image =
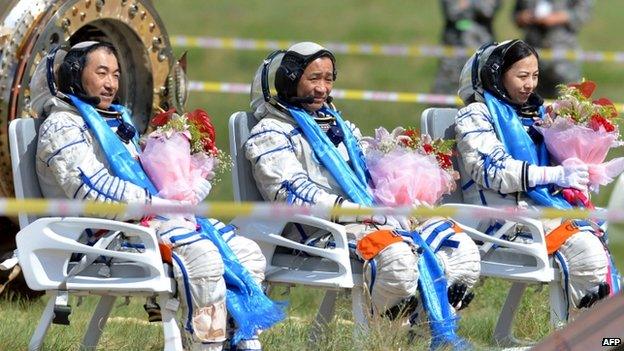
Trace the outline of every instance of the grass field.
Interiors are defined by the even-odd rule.
[[[229,1],[171,0],[155,0],[155,4],[170,34],[303,41],[396,44],[436,44],[440,36],[441,20],[438,1],[375,1],[371,0],[315,1],[237,0]],[[322,290],[297,287],[292,289],[289,307],[289,320],[261,335],[266,350],[308,349],[335,350],[364,348],[370,350],[427,349],[427,341],[422,338],[415,344],[408,345],[405,333],[396,325],[384,320],[375,326],[370,335],[362,344],[354,345],[351,339],[352,324],[349,313],[349,303],[346,297],[341,298],[337,316],[325,338],[315,345],[306,343],[308,328],[314,317],[314,311],[322,297]],[[428,58],[381,57],[358,55],[338,55],[339,78],[335,86],[341,89],[364,89],[424,93],[430,90],[437,65],[436,60]],[[210,50],[191,49],[189,53],[189,75],[192,80],[249,83],[257,67],[268,52],[256,51]],[[147,324],[141,301],[134,299],[129,306],[116,308],[98,349],[107,350],[155,350],[161,348],[160,324]],[[471,306],[462,315],[460,334],[475,343],[478,349],[493,347],[491,335],[509,283],[492,279],[483,279],[476,291],[477,295]],[[339,100],[335,101],[347,118],[356,122],[365,134],[370,134],[376,126],[419,125],[419,116],[426,106],[417,104]],[[0,303],[0,350],[24,350],[45,303],[43,299],[34,302],[5,300]],[[581,40],[583,47],[590,50],[624,50],[624,43],[613,38],[624,31],[624,23],[621,19],[624,4],[617,0],[602,0],[597,3],[592,21],[583,29]],[[212,115],[217,127],[219,147],[227,151],[227,119],[233,111],[249,109],[249,98],[245,95],[192,93],[188,104],[189,108],[202,107]],[[533,286],[524,298],[515,333],[524,338],[538,340],[549,333],[547,309],[548,290]],[[624,102],[624,64],[592,63],[583,65],[584,76],[599,83],[597,96],[606,96],[618,102]],[[87,314],[94,306],[94,299],[86,299],[85,304],[74,309],[72,319],[74,328],[52,326],[45,347],[49,350],[77,349],[87,321]],[[506,1],[496,21],[496,33],[500,40],[519,36],[510,19],[511,1]],[[213,190],[210,200],[231,200],[231,180],[226,176]],[[621,270],[624,259],[624,238],[612,235],[613,248]],[[596,200],[599,205],[606,205],[609,192],[606,188]],[[277,299],[284,299],[283,290],[278,289],[271,295]],[[183,48],[175,48],[177,55]]]

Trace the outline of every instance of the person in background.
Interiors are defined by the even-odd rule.
[[[473,48],[479,48],[482,44],[494,41],[493,24],[493,19],[501,4],[501,0],[483,0],[479,1],[469,0],[441,0],[440,4],[442,8],[444,27],[442,34],[442,44],[446,46]],[[459,75],[466,59],[465,57],[444,57],[439,60],[439,66],[432,92],[438,94],[455,94],[459,80]]]
[[[566,50],[578,51],[580,48],[578,40],[578,34],[582,27],[590,18],[594,2],[593,0],[517,0],[513,13],[514,21],[525,33],[525,42],[537,49]],[[580,63],[563,58],[558,58],[540,62],[540,84],[536,92],[546,98],[555,98],[557,94],[556,85],[581,81],[581,70]]]

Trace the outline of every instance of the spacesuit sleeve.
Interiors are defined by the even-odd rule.
[[[528,165],[525,161],[516,160],[508,154],[504,146],[499,140],[495,131],[493,122],[486,105],[482,103],[474,103],[458,111],[455,126],[458,150],[464,164],[466,171],[474,181],[482,187],[505,194],[527,190],[528,184]]]
[[[65,113],[56,113],[48,117],[41,127],[39,136],[37,153],[38,161],[44,164],[46,171],[50,172],[63,190],[66,196],[71,199],[102,201],[102,202],[143,203],[151,200],[149,192],[143,188],[113,175],[101,160],[96,155],[93,140],[88,134],[87,125],[82,125]],[[129,219],[122,216],[121,220]]]
[[[291,204],[304,205],[317,204],[327,206],[333,206],[341,201],[341,197],[330,193],[310,179],[305,168],[296,156],[297,147],[292,141],[292,131],[286,130],[278,123],[268,122],[263,121],[254,128],[244,146],[247,158],[251,163],[256,184],[267,201],[283,201]]]

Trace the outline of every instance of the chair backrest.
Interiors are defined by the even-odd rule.
[[[9,140],[15,195],[17,199],[34,198],[42,198],[42,196],[36,171],[35,161],[37,146],[39,128],[44,119],[38,118],[19,118],[10,122],[9,127]],[[22,229],[37,219],[37,216],[19,213],[19,224]]]
[[[439,138],[451,140],[455,140],[455,118],[458,110],[454,108],[428,108],[421,114],[421,132],[429,135],[434,139]],[[461,186],[461,180],[459,180],[455,190],[452,194],[445,196],[442,200],[443,203],[463,203],[463,196]],[[459,172],[462,165],[455,152],[452,158],[454,168]]]
[[[230,117],[228,126],[229,128],[229,133],[230,153],[233,161],[232,172],[232,179],[234,198],[235,201],[263,201],[263,197],[258,190],[256,184],[252,171],[251,164],[246,158],[243,146],[248,138],[250,131],[258,121],[251,112],[239,111],[234,113]]]

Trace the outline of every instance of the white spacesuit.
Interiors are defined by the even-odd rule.
[[[107,202],[142,203],[167,201],[151,196],[148,190],[115,176],[98,141],[78,111],[72,104],[48,94],[48,98],[38,96],[36,109],[40,117],[46,118],[40,129],[36,159],[36,168],[43,196],[51,198],[66,198]],[[149,226],[154,228],[160,240],[173,246],[174,260],[174,272],[183,306],[182,321],[188,346],[194,350],[220,350],[228,335],[226,330],[227,314],[225,302],[226,288],[223,276],[224,268],[221,256],[217,248],[210,240],[203,238],[197,230],[194,217],[187,219],[182,216],[165,216],[158,216],[149,222]],[[249,271],[259,284],[264,278],[265,259],[256,243],[248,239],[235,235],[233,227],[211,218],[210,223],[218,230],[240,261]],[[123,122],[118,112],[97,110],[115,133]],[[65,57],[64,62],[71,56],[75,58],[86,57],[95,43],[89,42],[74,46]],[[239,346],[248,349],[260,349],[259,340],[255,339],[240,341]],[[138,157],[140,151],[134,142],[123,143],[132,156]],[[199,201],[203,200],[210,190],[209,183],[202,195],[197,196]],[[119,215],[116,220],[140,220]],[[97,237],[86,237],[91,241],[96,241]],[[80,70],[74,74],[80,78]],[[87,230],[87,236],[94,235]]]
[[[332,174],[319,160],[312,146],[293,117],[279,106],[283,104],[303,107],[317,105],[316,110],[307,112],[332,141],[342,157],[349,162],[349,157],[345,143],[341,141],[334,117],[320,111],[318,106],[333,108],[327,101],[332,88],[318,87],[309,92],[310,97],[297,95],[298,84],[309,65],[319,58],[329,58],[334,69],[329,71],[329,77],[320,78],[332,83],[336,75],[334,55],[318,44],[305,42],[294,45],[286,51],[272,54],[258,69],[252,87],[252,108],[255,116],[259,121],[253,128],[245,145],[246,157],[250,161],[258,188],[265,200],[286,202],[298,205],[323,205],[327,206],[358,207],[357,203],[352,201]],[[378,313],[382,313],[415,296],[419,274],[417,266],[418,254],[411,240],[403,240],[387,245],[369,261],[365,276],[370,289],[373,309]],[[451,303],[455,306],[467,305],[473,295],[465,292],[474,286],[480,273],[480,258],[476,246],[465,233],[457,232],[451,221],[432,219],[422,225],[424,236],[436,242],[437,255],[444,267],[450,285],[449,295],[453,295]],[[349,238],[354,246],[364,237],[379,229],[408,228],[404,218],[385,217],[359,218],[342,216],[331,220],[344,224]],[[289,237],[311,245],[323,243],[322,237],[294,230]],[[360,132],[352,123],[344,122],[358,141],[361,136]],[[271,96],[270,90],[277,91],[277,96]],[[459,290],[461,294],[451,294],[450,292]],[[357,254],[362,258],[362,253],[358,249]],[[310,83],[319,78],[312,77]]]
[[[464,67],[461,76],[459,94],[467,106],[459,110],[456,119],[457,146],[463,165],[460,169],[463,179],[470,180],[463,185],[465,201],[472,203],[493,206],[540,205],[527,195],[527,191],[539,185],[557,185],[563,187],[582,187],[583,179],[586,175],[580,170],[563,167],[538,166],[512,157],[501,140],[490,111],[485,103],[484,90],[490,93],[515,108],[522,124],[534,143],[538,139],[531,127],[539,117],[538,109],[544,102],[534,93],[523,106],[511,104],[501,79],[505,49],[520,41],[511,41],[487,47],[469,60]],[[601,241],[594,233],[598,227],[592,223],[582,221],[571,221],[580,230],[568,238],[554,254],[562,268],[564,288],[575,307],[587,307],[596,300],[605,296],[608,290],[605,284],[607,272],[608,259]],[[543,221],[546,232],[548,236],[561,225],[561,219]],[[485,226],[494,229],[498,224],[493,222]],[[521,240],[523,235],[519,235],[516,240]]]

